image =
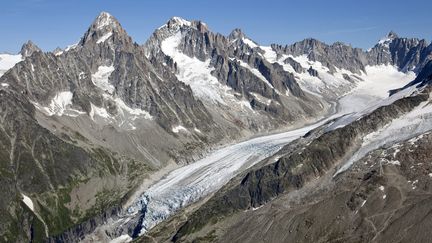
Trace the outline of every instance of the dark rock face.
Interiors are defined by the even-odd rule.
[[[311,76],[318,77],[318,73],[317,70],[316,70],[311,67],[307,70],[308,72]]]
[[[31,41],[27,41],[22,47],[20,53],[23,57],[27,57],[31,56],[34,52],[42,52],[42,50],[38,47]]]
[[[290,57],[289,57],[284,60],[284,63],[289,64],[290,64],[297,73],[301,73],[305,71],[303,67],[302,69],[302,66],[292,58]]]

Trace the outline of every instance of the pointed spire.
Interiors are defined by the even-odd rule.
[[[97,44],[103,43],[107,41],[115,39],[118,41],[127,42],[131,42],[131,40],[116,18],[110,14],[106,12],[101,12],[96,18],[87,31],[79,43],[80,46],[84,46],[88,43]]]
[[[20,53],[23,57],[27,57],[31,56],[34,52],[40,52],[43,51],[30,40],[23,44],[23,45],[21,49]]]
[[[168,27],[179,26],[191,26],[192,23],[191,22],[180,17],[177,17],[175,16],[171,18],[167,23]]]
[[[387,38],[390,39],[395,39],[400,37],[393,31],[390,31],[387,35]]]
[[[240,39],[245,37],[245,35],[242,31],[241,29],[237,28],[233,30],[232,31],[229,35],[228,38],[230,40]]]
[[[106,12],[101,12],[95,20],[92,25],[94,28],[98,29],[109,28],[107,27],[116,28],[121,27],[119,23],[110,13]]]

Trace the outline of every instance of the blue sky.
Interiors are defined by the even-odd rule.
[[[212,30],[227,35],[232,29],[239,27],[252,39],[263,45],[267,45],[271,43],[288,44],[310,37],[316,38],[328,43],[340,41],[350,44],[356,47],[369,48],[392,29],[401,36],[425,38],[430,41],[432,34],[432,20],[430,13],[432,1],[428,0],[366,0],[362,1],[346,0],[310,0],[306,1],[272,0],[248,1],[236,0],[195,0],[157,0],[149,1],[127,0],[73,0],[68,1],[58,0],[0,0],[0,52],[16,53],[25,41],[31,39],[45,51],[53,50],[56,46],[63,47],[77,42],[100,11],[108,11],[117,18],[132,38],[138,43],[143,43],[157,27],[162,26],[171,16],[179,16],[190,20],[198,19],[207,23]]]

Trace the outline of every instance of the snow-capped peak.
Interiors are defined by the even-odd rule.
[[[101,12],[97,18],[96,19],[94,23],[94,25],[97,29],[101,29],[105,27],[111,25],[116,24],[117,21],[115,19],[112,15],[107,12]]]
[[[389,43],[391,43],[394,39],[398,38],[398,36],[395,32],[391,31],[386,35],[386,36],[380,39],[378,43],[379,45],[383,45],[388,47]]]
[[[191,26],[191,22],[180,17],[175,16],[171,18],[169,22],[175,23],[182,26]]]

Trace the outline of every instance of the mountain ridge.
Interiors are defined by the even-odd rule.
[[[116,208],[140,187],[142,182],[158,171],[191,163],[222,144],[232,143],[259,134],[284,130],[316,121],[333,113],[340,98],[362,84],[381,79],[376,73],[393,74],[392,79],[408,79],[429,65],[431,46],[425,41],[397,37],[392,33],[392,41],[379,43],[369,52],[338,43],[330,45],[311,39],[284,46],[278,45],[263,47],[251,39],[239,29],[235,29],[227,36],[211,31],[205,23],[174,17],[155,31],[143,45],[135,43],[115,18],[103,11],[92,22],[78,43],[63,50],[43,52],[31,41],[23,45],[19,58],[0,78],[0,95],[4,101],[0,107],[8,116],[3,117],[0,132],[0,143],[3,149],[0,171],[9,190],[3,193],[0,208],[9,219],[1,225],[13,232],[21,219],[28,223],[17,235],[2,236],[4,240],[33,240],[31,233],[38,226],[37,235],[42,238],[79,240],[98,226],[91,223],[92,218],[97,218],[112,207]],[[139,219],[134,219],[122,228],[111,233],[115,236],[125,231],[140,230]],[[68,168],[62,163],[61,154],[71,154]],[[21,197],[34,203],[33,209],[21,204]],[[367,74],[369,63],[377,70]],[[77,234],[71,232],[77,227],[85,227]],[[9,107],[18,107],[15,116]],[[426,68],[422,76],[429,77]],[[125,211],[116,211],[117,216]],[[21,218],[13,215],[26,215]]]

